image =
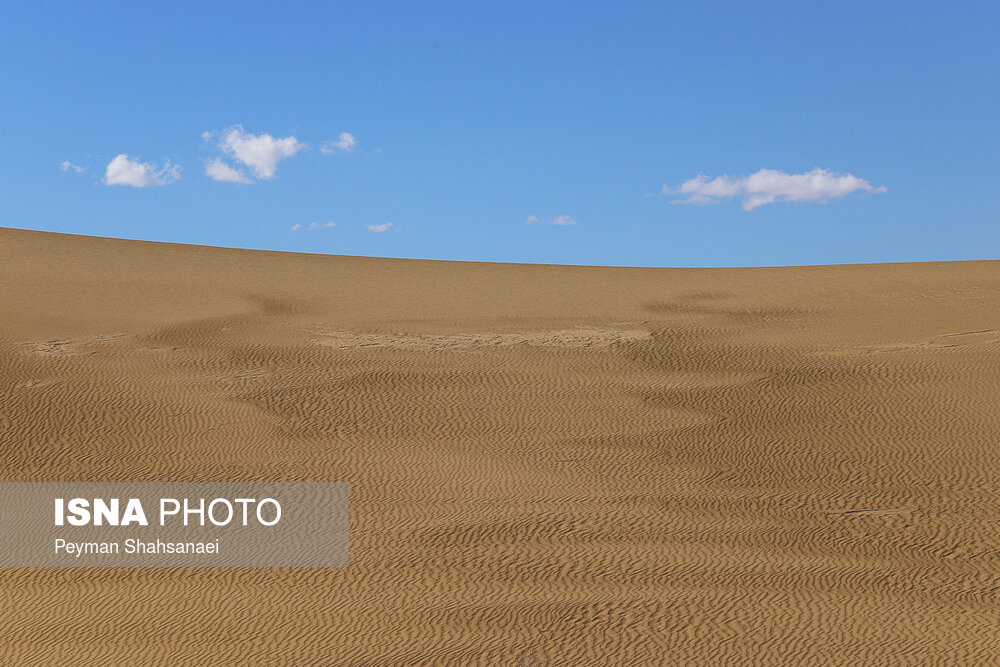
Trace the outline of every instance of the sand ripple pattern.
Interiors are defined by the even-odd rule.
[[[445,334],[387,334],[356,332],[348,330],[326,328],[316,332],[322,335],[314,342],[343,350],[353,350],[363,348],[386,348],[408,350],[470,350],[521,345],[548,347],[581,348],[601,348],[617,343],[644,339],[649,337],[649,331],[634,323],[597,327],[578,327],[571,329],[542,331]]]
[[[1000,263],[693,271],[457,264],[230,251],[0,230],[0,469],[5,480],[339,480],[351,483],[351,566],[340,569],[7,569],[0,571],[0,665],[175,665],[1000,665],[1000,456]]]

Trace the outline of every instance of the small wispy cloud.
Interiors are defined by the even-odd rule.
[[[291,231],[298,231],[304,229],[310,231],[320,229],[331,228],[336,226],[336,223],[332,221],[328,221],[324,223],[318,222],[312,222],[305,226],[301,224],[296,224],[291,227]]]
[[[218,148],[237,161],[250,169],[257,178],[265,180],[271,179],[275,176],[278,162],[293,156],[307,146],[292,136],[278,138],[266,133],[255,135],[245,131],[242,125],[236,124],[219,133],[205,132],[201,135],[204,140],[213,141],[219,135]],[[220,163],[232,170],[237,171],[224,163]],[[246,181],[228,181],[231,182],[250,182],[248,178]],[[217,173],[222,173],[221,168]]]
[[[551,218],[540,219],[535,215],[530,215],[525,221],[525,225],[540,224],[545,224],[561,226],[567,226],[578,225],[577,221],[568,215],[561,215]]]
[[[366,225],[367,229],[374,233],[383,233],[396,226],[391,222],[381,224],[370,224]]]
[[[72,171],[78,174],[84,172],[85,168],[79,166],[74,164],[67,160],[60,163],[60,170],[65,171]]]
[[[170,160],[165,160],[163,167],[159,168],[153,163],[144,163],[131,159],[125,154],[119,154],[107,165],[104,179],[104,183],[108,185],[121,185],[139,188],[166,185],[180,179],[180,166],[171,164]]]
[[[357,142],[354,136],[346,131],[340,134],[336,140],[326,142],[320,146],[322,154],[327,155],[338,152],[353,152],[357,146]]]
[[[748,176],[740,177],[720,176],[710,180],[707,176],[700,175],[683,183],[675,190],[664,184],[662,194],[679,195],[685,197],[671,203],[703,205],[715,203],[727,198],[742,197],[744,210],[751,211],[760,206],[779,201],[824,203],[833,199],[838,199],[856,191],[875,193],[887,193],[885,186],[874,187],[867,181],[850,174],[837,174],[825,169],[816,168],[801,174],[789,174],[778,170],[762,169]]]
[[[254,182],[241,171],[234,168],[220,159],[216,158],[205,163],[205,174],[214,181],[235,183],[240,184],[250,184]]]

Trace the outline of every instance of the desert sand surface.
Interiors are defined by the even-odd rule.
[[[0,473],[2,481],[345,481],[351,484],[351,565],[340,569],[0,569],[0,664],[340,665],[983,664],[1000,660],[1000,261],[747,269],[645,269],[467,263],[294,254],[153,243],[2,229],[0,235]]]

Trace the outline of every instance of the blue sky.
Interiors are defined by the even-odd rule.
[[[903,2],[639,3],[237,3],[101,4],[39,3],[7,4],[0,22],[0,115],[5,159],[0,164],[0,226],[175,242],[339,254],[471,260],[648,266],[742,266],[998,258],[997,176],[1000,169],[1000,4]],[[252,184],[212,180],[212,173]]]

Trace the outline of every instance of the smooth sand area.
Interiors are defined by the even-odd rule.
[[[644,269],[435,262],[261,252],[105,239],[2,229],[0,244],[0,480],[142,481],[327,480],[351,483],[351,566],[341,569],[0,569],[0,664],[314,664],[331,665],[982,664],[1000,655],[1000,261],[759,269]]]

